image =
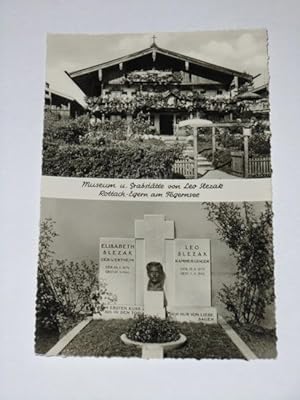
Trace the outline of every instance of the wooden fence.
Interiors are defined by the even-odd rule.
[[[271,166],[270,157],[261,156],[257,156],[254,158],[250,158],[248,162],[248,176],[251,177],[255,178],[266,177],[270,177],[272,172],[271,170]]]
[[[186,159],[181,159],[176,161],[173,167],[173,172],[184,176],[184,177],[189,179],[194,178],[194,161],[188,158],[184,158]]]
[[[45,107],[45,111],[49,111],[52,113],[56,113],[54,114],[60,115],[61,118],[70,118],[71,114],[70,109],[64,106],[65,107],[61,107],[53,105],[46,105]]]
[[[253,178],[270,177],[272,172],[271,167],[271,162],[269,156],[256,156],[248,159],[248,176],[246,177]],[[231,152],[231,170],[233,174],[243,177],[245,177],[244,156],[244,152],[240,151]]]
[[[231,170],[233,174],[240,176],[244,176],[244,153],[241,151],[235,151],[231,152]]]

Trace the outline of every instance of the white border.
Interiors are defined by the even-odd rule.
[[[189,202],[206,202],[210,201],[214,202],[229,201],[237,202],[248,201],[272,201],[271,178],[251,179],[215,179],[181,180],[127,179],[119,179],[75,178],[43,176],[41,184],[41,197],[47,198],[92,200],[131,201],[162,202],[160,201],[176,202],[180,201]],[[150,197],[153,193],[162,195],[160,197]],[[153,189],[152,185],[159,185],[160,189]],[[84,186],[87,182],[94,186],[88,187]],[[116,186],[105,188],[105,185],[112,185]]]

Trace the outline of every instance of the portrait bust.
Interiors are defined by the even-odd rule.
[[[148,276],[149,280],[148,282],[147,289],[149,291],[163,291],[163,288],[165,277],[162,264],[158,262],[149,262],[146,266]]]

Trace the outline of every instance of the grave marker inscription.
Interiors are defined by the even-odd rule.
[[[211,268],[210,245],[210,240],[206,239],[175,239],[175,265],[174,269],[175,273],[175,305],[199,306],[200,305],[204,307],[211,306]]]
[[[136,265],[135,260],[135,239],[109,238],[100,238],[100,278],[104,280],[107,284],[110,292],[117,296],[117,300],[118,304],[135,304],[135,289],[136,285],[135,278]]]

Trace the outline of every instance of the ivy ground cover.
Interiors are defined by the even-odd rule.
[[[100,320],[93,321],[84,328],[62,352],[61,355],[68,356],[86,356],[109,357],[141,357],[141,349],[123,344],[119,337],[127,330],[130,320],[115,320],[106,321]],[[217,359],[228,359],[232,358],[239,359],[243,359],[242,355],[235,345],[231,341],[223,330],[219,325],[207,325],[199,323],[178,323],[178,327],[181,333],[187,337],[187,343],[180,348],[169,351],[165,353],[165,358],[191,358],[202,359],[206,358]]]

